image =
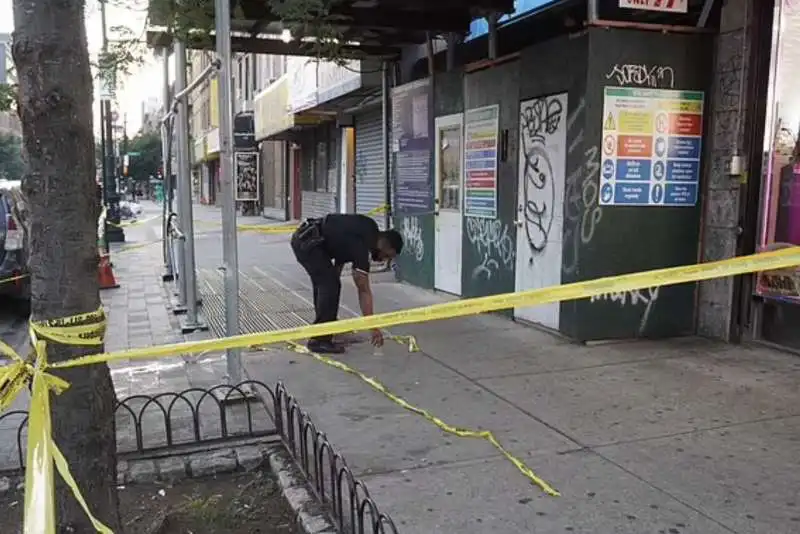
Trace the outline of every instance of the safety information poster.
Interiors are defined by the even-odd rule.
[[[486,107],[470,110],[465,113],[465,147],[464,151],[466,179],[465,184],[465,215],[471,217],[498,218],[497,197],[498,140],[499,134],[499,104]]]
[[[602,134],[602,161],[599,202],[603,205],[665,206],[693,206],[697,204],[701,164],[704,92],[654,89],[605,87]]]

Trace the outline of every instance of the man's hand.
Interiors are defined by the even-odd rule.
[[[376,347],[380,347],[384,345],[384,340],[383,335],[380,329],[373,329],[371,336],[371,341],[372,345]]]

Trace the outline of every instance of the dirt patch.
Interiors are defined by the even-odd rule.
[[[259,470],[253,472],[216,476],[218,477],[186,480],[174,485],[156,483],[124,486],[119,489],[121,518],[125,534],[289,534],[294,532],[295,515],[283,497],[279,486],[273,474],[269,471]],[[0,496],[0,516],[4,517],[4,523],[10,520],[10,529],[2,528],[4,532],[22,532],[23,498],[22,490],[12,490]]]

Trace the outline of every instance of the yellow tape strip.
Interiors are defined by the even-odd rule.
[[[517,307],[524,307],[632,290],[704,280],[800,265],[800,246],[703,264],[669,268],[617,276],[527,291],[460,300],[417,308],[276,331],[232,336],[227,338],[188,342],[93,355],[51,365],[60,368],[130,359],[152,358],[205,351],[216,351],[293,341],[313,337],[465,316]]]
[[[0,285],[17,281],[23,279],[28,278],[30,274],[23,274],[21,275],[20,275],[4,279],[0,279]]]
[[[800,265],[800,247],[793,247],[754,255],[698,265],[684,266],[611,277],[536,290],[463,300],[424,307],[273,332],[241,335],[223,339],[184,343],[94,355],[48,365],[44,339],[67,344],[86,346],[100,346],[105,329],[105,317],[102,309],[73,317],[31,324],[30,329],[36,357],[34,366],[24,361],[8,345],[0,345],[0,351],[10,354],[14,362],[0,371],[0,405],[9,406],[28,379],[32,377],[33,397],[29,422],[28,459],[26,477],[25,534],[53,534],[55,527],[53,496],[53,465],[72,490],[97,529],[104,534],[111,532],[92,516],[59,451],[52,441],[49,408],[49,390],[59,392],[68,386],[65,382],[45,372],[47,368],[65,368],[124,359],[150,358],[295,341],[302,338],[463,316],[520,306],[529,306],[655,286],[670,285],[762,271],[773,270]],[[487,431],[471,431],[450,426],[395,396],[394,401],[434,422],[439,427],[486,439],[533,481],[558,494],[520,461],[514,457]],[[361,374],[362,379],[385,394],[390,392],[376,381]]]
[[[238,225],[237,229],[241,231],[248,231],[269,234],[284,234],[294,232],[297,228],[297,224],[293,223],[288,224],[272,225]],[[374,216],[388,213],[389,208],[388,204],[368,211],[365,215]],[[196,223],[211,225],[218,225],[221,223],[197,220]]]
[[[71,474],[66,460],[52,438],[52,425],[50,407],[50,393],[60,394],[70,386],[66,381],[47,372],[47,342],[39,336],[61,343],[85,346],[102,345],[105,328],[105,314],[101,308],[97,311],[38,323],[31,323],[30,331],[35,357],[34,363],[26,362],[8,345],[0,342],[0,352],[9,356],[14,360],[11,365],[0,369],[0,408],[6,409],[30,380],[32,386],[31,403],[29,408],[26,473],[25,478],[24,534],[55,534],[57,526],[54,499],[54,467],[70,489],[97,531],[103,534],[113,534],[111,530],[92,514],[74,478]]]
[[[425,409],[415,406],[393,393],[383,384],[376,379],[368,376],[340,361],[333,358],[310,351],[307,347],[291,341],[289,346],[296,352],[309,355],[327,365],[355,376],[402,408],[422,417],[443,431],[457,437],[483,439],[490,443],[526,477],[548,495],[557,497],[561,494],[549,484],[534,473],[532,469],[502,446],[490,430],[474,430],[452,426],[448,424]],[[408,343],[411,351],[418,350],[415,340],[410,336],[390,336],[401,343]]]

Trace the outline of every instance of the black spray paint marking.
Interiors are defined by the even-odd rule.
[[[522,144],[521,148],[524,159],[523,202],[523,214],[527,239],[530,247],[536,254],[546,249],[554,217],[554,207],[556,203],[553,170],[545,144],[545,134],[552,134],[556,132],[562,120],[564,111],[560,100],[553,97],[545,97],[521,103],[520,117]]]

